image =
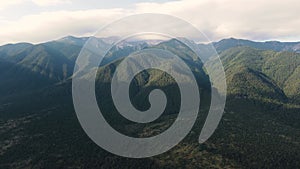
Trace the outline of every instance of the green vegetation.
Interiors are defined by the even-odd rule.
[[[164,91],[168,99],[167,108],[160,118],[148,124],[136,124],[124,118],[119,114],[114,106],[110,93],[110,82],[115,69],[125,56],[135,51],[147,48],[157,48],[166,49],[181,57],[191,69],[195,76],[200,89],[201,101],[199,116],[191,132],[181,143],[169,151],[158,156],[145,159],[129,159],[110,154],[93,143],[83,131],[78,121],[72,104],[71,85],[71,76],[75,59],[87,38],[66,37],[60,40],[37,45],[27,44],[6,45],[0,48],[0,168],[129,168],[239,168],[300,168],[300,97],[300,55],[295,47],[299,43],[287,43],[271,42],[261,43],[231,39],[221,41],[214,44],[219,52],[226,71],[228,90],[227,104],[221,123],[211,138],[203,144],[198,144],[198,138],[204,121],[206,117],[210,99],[210,83],[203,67],[203,63],[187,47],[175,40],[164,42],[153,46],[142,43],[131,44],[113,48],[108,54],[98,71],[96,83],[96,92],[98,104],[107,120],[116,130],[130,136],[139,137],[149,137],[160,133],[167,129],[175,121],[179,108],[180,96],[178,87],[171,75],[156,69],[151,69],[140,72],[131,83],[130,90],[130,96],[132,103],[137,109],[146,110],[150,106],[147,98],[151,90],[158,88]],[[205,50],[207,46],[202,44],[201,48],[208,59],[210,53]],[[106,43],[99,39],[102,44]],[[208,63],[213,65],[214,61]]]
[[[277,101],[286,102],[288,97],[291,102],[299,103],[299,87],[300,89],[299,82],[300,73],[299,75],[300,63],[300,54],[289,52],[280,52],[261,50],[248,47],[235,47],[227,50],[221,53],[220,56],[226,72],[227,81],[229,88],[229,93],[235,95],[242,95],[246,97],[246,95],[258,95],[249,98],[266,99]]]

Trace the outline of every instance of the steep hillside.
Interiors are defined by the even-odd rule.
[[[300,94],[299,91],[300,85],[296,82],[297,77],[300,77],[299,71],[300,61],[300,54],[289,52],[279,52],[256,49],[248,47],[235,47],[227,50],[221,53],[220,57],[223,63],[226,72],[228,87],[229,85],[229,94],[238,94],[237,91],[241,91],[245,89],[248,92],[254,93],[258,96],[263,98],[267,97],[271,99],[279,100],[286,103],[286,97],[290,98],[291,101],[300,101],[294,98]],[[259,89],[258,87],[264,87]],[[252,88],[254,90],[249,90]],[[269,87],[274,88],[270,89]],[[266,91],[270,91],[266,93]]]
[[[12,62],[16,63],[17,62],[25,57],[27,52],[26,51],[28,48],[33,46],[32,44],[28,43],[19,43],[17,44],[9,44],[2,46],[0,46],[0,58]]]

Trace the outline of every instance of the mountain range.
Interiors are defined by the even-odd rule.
[[[179,109],[180,97],[176,83],[170,75],[159,70],[152,69],[143,71],[136,76],[130,87],[130,97],[134,106],[142,111],[150,107],[147,97],[153,89],[160,88],[166,93],[168,100],[166,109],[162,117],[148,125],[135,124],[125,119],[117,113],[110,95],[110,82],[117,67],[123,59],[131,53],[145,49],[156,48],[168,50],[180,57],[191,69],[195,76],[200,90],[201,102],[199,119],[189,137],[181,144],[167,153],[153,158],[141,160],[126,159],[112,155],[95,146],[87,137],[78,124],[72,103],[71,90],[73,71],[76,59],[84,44],[90,38],[69,36],[61,39],[39,44],[22,43],[0,46],[0,146],[0,168],[57,168],[62,165],[83,168],[114,168],[122,166],[122,168],[143,168],[143,164],[150,168],[257,168],[300,168],[300,137],[299,122],[300,118],[300,42],[280,42],[276,41],[260,42],[232,38],[206,44],[197,44],[205,59],[204,63],[185,45],[174,39],[158,42],[137,41],[125,42],[116,46],[110,50],[98,68],[96,84],[96,93],[99,105],[105,113],[105,117],[115,129],[132,136],[139,137],[151,136],[163,131],[170,126],[175,119]],[[218,129],[209,141],[199,146],[196,140],[206,115],[210,99],[210,81],[203,64],[215,65],[215,60],[211,59],[212,54],[208,49],[212,44],[218,53],[225,70],[227,85],[227,102],[224,116]],[[109,45],[111,38],[93,38],[101,45]]]

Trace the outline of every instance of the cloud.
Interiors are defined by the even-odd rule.
[[[69,0],[33,0],[31,1],[40,6],[50,6],[64,4],[71,4],[71,1]]]
[[[0,0],[0,11],[3,10],[7,9],[7,8],[22,4],[30,2],[34,3],[35,5],[42,6],[51,6],[65,4],[71,4],[71,0]]]
[[[300,38],[300,20],[298,16],[300,5],[299,0],[289,0],[285,1],[279,0],[268,0],[264,1],[256,0],[203,0],[199,1],[191,0],[187,0],[183,1],[167,2],[162,4],[158,3],[141,3],[136,5],[136,10],[139,12],[156,12],[175,15],[188,21],[193,24],[208,35],[213,40],[221,39],[222,38],[236,36],[234,37],[247,38],[257,40],[276,39],[289,40],[287,39],[295,40]]]
[[[138,3],[130,9],[121,8],[105,9],[91,9],[87,10],[63,11],[42,12],[34,15],[27,15],[15,20],[10,20],[0,19],[0,44],[11,42],[16,42],[25,41],[37,43],[54,39],[68,35],[82,36],[91,35],[102,26],[124,16],[140,13],[160,13],[173,15],[183,19],[194,25],[208,36],[213,41],[230,37],[245,38],[255,40],[276,40],[274,39],[289,41],[300,40],[300,21],[299,16],[300,3],[296,0],[289,0],[285,1],[279,0],[268,0],[264,1],[258,0],[203,0],[199,1],[193,0],[185,0],[181,1],[175,1],[160,3],[151,2],[143,3]],[[38,1],[46,5],[49,0]],[[62,1],[54,0],[55,3],[69,2],[62,0]],[[20,1],[13,0],[8,2],[20,3]]]
[[[0,11],[5,9],[14,5],[20,4],[24,2],[24,0],[0,0]]]
[[[3,25],[0,29],[0,44],[11,42],[13,43],[23,41],[35,43],[47,41],[52,39],[56,39],[68,35],[73,35],[77,36],[92,35],[96,31],[102,26],[108,23],[117,18],[124,16],[124,9],[97,9],[95,10],[66,11],[45,12],[35,15],[30,15],[22,17],[16,21],[0,21],[0,24]]]

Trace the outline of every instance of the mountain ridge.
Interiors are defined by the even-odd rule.
[[[61,41],[53,41],[35,45],[17,45],[16,51],[10,46],[0,54],[0,168],[60,168],[64,166],[71,168],[147,168],[151,169],[164,168],[294,168],[300,168],[299,122],[300,118],[299,94],[300,53],[285,51],[276,51],[268,49],[259,49],[247,46],[236,46],[236,41],[219,45],[220,58],[224,66],[227,79],[228,92],[226,106],[221,122],[212,136],[203,144],[198,144],[198,138],[206,118],[210,103],[210,87],[209,76],[205,72],[203,64],[214,64],[214,60],[209,60],[209,52],[206,45],[198,45],[208,59],[207,63],[203,63],[193,52],[184,45],[174,40],[157,44],[132,46],[126,43],[120,47],[113,48],[106,57],[105,64],[99,66],[95,86],[95,92],[99,107],[108,123],[117,131],[128,136],[140,138],[149,137],[162,133],[171,126],[176,119],[180,103],[180,95],[175,80],[165,72],[153,69],[143,71],[136,75],[130,86],[130,98],[133,106],[142,111],[149,108],[148,95],[154,89],[162,89],[168,98],[166,111],[156,120],[148,124],[133,123],[118,113],[111,98],[111,78],[118,64],[128,55],[139,50],[152,48],[166,49],[180,57],[189,66],[196,78],[201,94],[200,110],[194,127],[185,139],[169,151],[157,156],[145,159],[130,159],[117,156],[109,153],[99,147],[88,138],[77,119],[72,100],[72,68],[83,44],[83,40],[69,37]],[[291,102],[293,96],[295,101]],[[99,44],[106,44],[101,41]]]

